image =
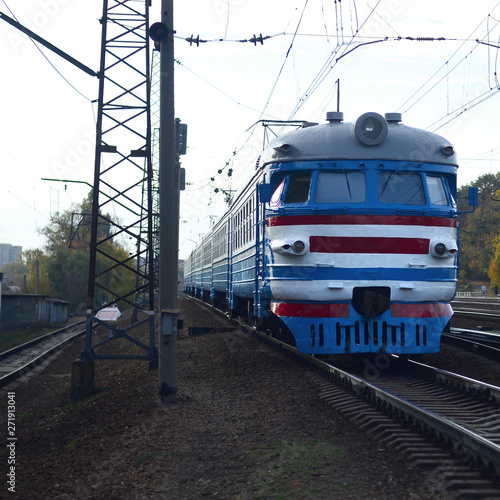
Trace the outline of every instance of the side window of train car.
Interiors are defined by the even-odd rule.
[[[294,173],[290,175],[290,177],[285,196],[285,204],[298,203],[304,203],[308,201],[311,182],[311,173]]]
[[[427,186],[429,194],[430,201],[432,205],[444,206],[448,205],[448,200],[442,177],[432,176],[427,176]]]
[[[315,201],[319,203],[361,203],[366,201],[366,193],[365,174],[360,172],[323,172],[318,175],[315,197]]]
[[[421,176],[418,174],[391,172],[378,173],[378,201],[382,203],[396,203],[406,205],[424,205],[426,202]]]

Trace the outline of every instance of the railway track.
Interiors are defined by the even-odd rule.
[[[442,336],[441,342],[457,347],[463,350],[475,353],[498,363],[500,363],[500,336],[497,334],[492,334],[481,331],[456,328],[452,328],[449,334],[445,333]]]
[[[456,308],[454,307],[453,309],[455,317],[459,317],[471,319],[477,319],[486,321],[499,322],[500,327],[500,312],[493,310],[486,310],[477,308],[473,308],[469,307],[468,308],[460,307]]]
[[[370,376],[366,377],[366,362],[364,372],[346,371],[322,359],[298,353],[295,348],[265,333],[252,330],[284,353],[307,364],[312,370],[312,376],[321,388],[321,395],[326,402],[348,416],[354,423],[380,442],[382,446],[390,446],[405,455],[418,466],[432,471],[424,485],[428,498],[445,494],[447,498],[500,498],[500,388],[492,385],[410,360],[405,360],[386,355],[378,355],[370,360]],[[249,329],[248,325],[240,323],[241,327]]]
[[[357,425],[385,445],[395,448],[421,467],[434,471],[426,485],[430,493],[437,489],[453,493],[453,498],[500,498],[498,482],[500,475],[500,388],[412,361],[405,362],[396,358],[382,355],[371,360],[372,370],[367,378],[365,373],[348,372],[324,360],[298,353],[296,349],[269,335],[252,329],[256,333],[283,352],[311,366],[311,376],[321,387],[321,394],[325,401],[347,415]],[[63,329],[0,354],[0,381],[3,386],[22,375],[69,341],[85,332],[78,323],[70,329]],[[216,311],[204,303],[212,314]],[[243,323],[242,328],[251,329]]]
[[[472,319],[479,320],[498,324],[500,329],[500,298],[485,297],[483,298],[466,298],[456,299],[451,302],[454,312],[455,318]]]
[[[0,353],[0,387],[3,387],[32,370],[55,352],[63,347],[77,337],[85,334],[85,321],[82,321],[47,334],[15,347],[7,351]]]
[[[384,356],[372,363],[371,380],[343,370],[325,361],[306,355],[299,354],[295,348],[264,334],[259,334],[290,355],[306,363],[317,373],[317,381],[321,386],[324,400],[344,413],[358,425],[385,445],[392,446],[423,468],[441,470],[444,475],[435,480],[447,491],[453,490],[454,498],[470,498],[471,490],[479,498],[500,498],[500,487],[498,482],[500,477],[500,388],[412,361],[402,361],[394,357]]]

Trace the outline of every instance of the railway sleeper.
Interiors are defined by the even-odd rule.
[[[378,440],[380,444],[401,453],[419,468],[429,471],[428,487],[432,489],[433,477],[436,476],[436,482],[442,490],[449,492],[455,498],[500,498],[500,490],[494,488],[494,481],[497,477],[495,471],[470,455],[457,449],[456,445],[439,433],[381,400],[373,397],[362,398],[356,397],[352,384],[347,383],[344,379],[339,379],[340,385],[348,388],[347,390],[340,387],[329,387],[325,381],[317,380],[322,386],[321,397],[352,421],[369,436]],[[436,474],[436,471],[447,471],[446,475]],[[337,378],[331,375],[327,378]],[[479,477],[478,472],[485,477]],[[368,399],[369,403],[361,400]]]

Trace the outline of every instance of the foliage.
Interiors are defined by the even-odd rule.
[[[92,192],[80,205],[74,205],[66,211],[55,216],[48,225],[40,231],[47,239],[46,256],[39,249],[39,260],[43,262],[44,275],[51,286],[52,296],[71,302],[71,312],[83,312],[87,307],[91,228]],[[128,253],[124,248],[114,242],[112,233],[113,219],[109,214],[99,214],[97,238],[100,242],[96,265],[97,282],[101,284],[95,288],[94,307],[98,308],[118,297],[135,291],[135,261],[129,258]],[[118,264],[126,261],[130,269]],[[128,300],[134,301],[133,292]]]
[[[65,247],[58,247],[51,255],[47,263],[47,271],[49,278],[53,284],[54,293],[56,297],[70,302],[72,311],[79,313],[86,310],[86,303],[88,279],[88,271],[89,255],[88,250],[82,249],[72,249]]]
[[[50,254],[62,247],[79,250],[85,250],[89,248],[90,244],[92,213],[92,193],[91,191],[81,204],[74,204],[67,210],[62,213],[58,213],[54,216],[49,224],[40,231],[46,238],[47,240],[46,250]],[[105,238],[111,235],[110,223],[100,220],[98,228],[98,239]],[[111,221],[111,217],[107,214],[106,218]]]
[[[7,279],[7,284],[20,287],[24,292],[24,277],[28,275],[29,271],[28,266],[22,261],[22,256],[18,256],[17,260],[4,265],[1,271],[4,273],[4,279]]]
[[[500,176],[496,174],[485,174],[469,185],[461,187],[458,192],[458,203],[459,211],[470,211],[468,204],[468,186],[478,187],[479,197],[479,207],[472,213],[459,215],[460,229],[460,280],[461,284],[476,280],[486,282],[495,274],[500,256],[499,242],[500,232]]]
[[[47,257],[42,250],[37,249],[35,250],[29,250],[22,252],[22,258],[25,264],[28,268],[29,273],[27,279],[27,293],[38,293],[44,295],[51,295],[53,291],[52,283],[47,274]]]

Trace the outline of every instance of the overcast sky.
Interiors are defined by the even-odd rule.
[[[422,1],[232,0],[175,0],[176,116],[188,125],[188,152],[182,159],[189,184],[181,196],[181,226],[180,257],[186,257],[201,235],[226,208],[222,191],[235,191],[249,174],[264,142],[263,127],[253,126],[260,119],[324,121],[326,112],[337,108],[336,80],[340,80],[340,106],[346,121],[353,121],[363,112],[403,112],[403,123],[435,131],[453,143],[460,159],[459,184],[469,183],[484,173],[499,172],[500,137],[497,117],[500,110],[497,78],[500,8],[497,1],[466,2],[460,0]],[[41,181],[43,177],[93,183],[94,141],[98,80],[87,75],[45,49],[41,49],[57,71],[27,37],[0,19],[0,93],[2,100],[0,127],[1,206],[0,242],[21,245],[24,249],[44,247],[44,239],[38,234],[55,212],[69,209],[72,203],[80,203],[90,189],[86,184]],[[9,8],[23,24],[96,71],[99,67],[101,2],[93,0],[0,0],[0,11],[10,15]],[[154,0],[150,11],[151,23],[160,19],[160,2]],[[206,41],[197,46],[185,40],[192,35]],[[243,42],[262,33],[264,43]],[[446,40],[418,41],[429,37]]]

